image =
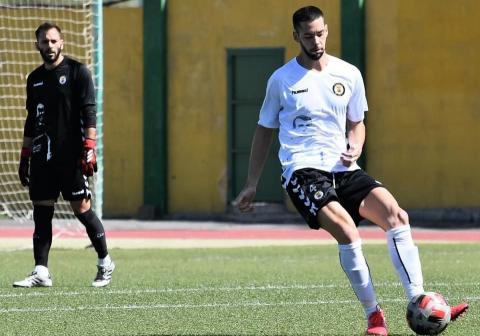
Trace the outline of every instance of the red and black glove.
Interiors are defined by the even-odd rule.
[[[30,179],[29,171],[30,155],[31,153],[30,148],[24,147],[22,147],[19,165],[18,173],[20,181],[23,186],[28,186],[29,184],[29,177]]]
[[[95,149],[96,145],[96,140],[89,138],[85,138],[83,145],[83,152],[81,160],[81,166],[83,175],[88,176],[93,176],[94,172],[97,172],[97,166]]]

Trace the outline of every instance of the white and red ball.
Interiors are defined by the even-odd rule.
[[[450,307],[442,295],[434,292],[425,292],[412,298],[407,307],[407,311],[406,318],[409,326],[413,331],[419,335],[438,335],[446,329],[451,318],[451,312]]]

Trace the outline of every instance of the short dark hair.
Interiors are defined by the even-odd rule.
[[[298,31],[301,22],[311,22],[321,17],[324,17],[322,10],[317,7],[313,6],[307,6],[299,9],[294,13],[292,18],[293,24],[295,31]]]
[[[59,26],[51,22],[47,22],[49,21],[43,23],[36,29],[35,34],[37,41],[39,40],[39,37],[42,32],[47,31],[53,28],[57,30],[61,36],[61,30]]]

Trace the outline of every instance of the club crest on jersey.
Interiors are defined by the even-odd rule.
[[[66,83],[67,79],[65,75],[63,75],[59,77],[59,83],[62,85]]]
[[[339,83],[335,83],[333,86],[333,91],[335,95],[339,96],[343,96],[345,92],[345,88],[343,84]]]
[[[323,198],[324,194],[322,191],[317,191],[314,195],[314,199],[319,200]]]

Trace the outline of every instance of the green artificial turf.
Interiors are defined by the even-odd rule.
[[[24,277],[32,268],[32,251],[0,252],[0,335],[277,335],[363,335],[366,324],[361,307],[339,265],[337,248],[333,245],[318,246],[233,248],[229,249],[187,249],[111,250],[117,267],[110,287],[98,289],[89,286],[96,273],[94,252],[90,250],[67,250],[53,249],[50,256],[50,269],[53,279],[53,288],[13,289],[11,283]],[[467,298],[472,307],[466,316],[451,324],[442,335],[480,335],[479,304],[480,272],[480,244],[419,244],[427,290],[441,292],[452,304]],[[386,245],[364,245],[364,249],[379,299],[386,314],[390,335],[413,335],[405,321],[406,300],[401,286],[391,264]]]

